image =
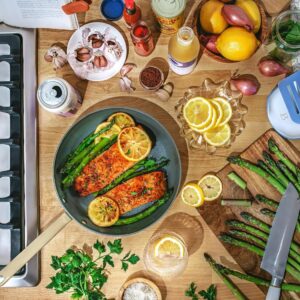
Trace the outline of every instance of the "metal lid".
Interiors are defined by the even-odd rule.
[[[68,95],[68,91],[67,87],[61,79],[51,79],[44,81],[39,87],[37,92],[37,96],[40,103],[44,106],[50,109],[54,109],[59,107],[63,105],[64,104],[66,100]]]
[[[104,0],[101,4],[100,9],[102,14],[106,19],[114,21],[118,20],[122,17],[123,13],[124,5],[123,1],[119,0]]]
[[[175,17],[179,15],[184,11],[186,4],[186,0],[152,0],[152,8],[156,14],[163,17],[170,18]]]

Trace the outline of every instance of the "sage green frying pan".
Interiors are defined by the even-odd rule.
[[[53,167],[54,177],[54,183],[58,197],[65,211],[66,212],[61,215],[26,248],[17,256],[4,268],[0,272],[0,287],[11,277],[28,261],[62,229],[66,225],[73,219],[86,228],[100,234],[115,236],[121,236],[135,233],[142,230],[157,221],[168,209],[176,197],[180,186],[181,176],[181,163],[179,153],[175,143],[166,129],[156,120],[148,114],[131,108],[114,107],[102,109],[88,115],[81,119],[68,130],[61,142],[56,153]],[[88,205],[93,198],[90,196],[82,198],[78,196],[72,187],[64,191],[61,187],[61,176],[59,169],[65,161],[69,153],[90,133],[102,122],[115,112],[124,112],[130,114],[134,119],[136,123],[142,125],[149,135],[153,143],[153,147],[149,156],[159,159],[164,156],[170,160],[169,164],[164,169],[168,178],[168,187],[173,189],[170,199],[163,205],[158,208],[154,213],[139,221],[128,225],[105,227],[99,227],[93,224],[89,219],[87,215],[87,209]],[[125,216],[137,214],[153,204],[149,203],[133,210]]]

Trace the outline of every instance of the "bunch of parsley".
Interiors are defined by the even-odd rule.
[[[98,241],[93,245],[93,249],[97,252],[97,258],[93,259],[85,250],[80,249],[78,250],[68,249],[62,257],[52,256],[52,261],[51,266],[57,273],[51,278],[51,283],[47,285],[47,288],[56,290],[57,295],[66,292],[71,292],[71,298],[73,299],[104,300],[108,300],[101,290],[108,279],[107,267],[109,266],[114,267],[115,265],[113,258],[113,254],[120,255],[123,250],[121,239],[117,239],[112,242],[108,241],[106,245]],[[128,269],[129,264],[135,264],[140,260],[138,256],[129,252],[121,259],[121,269],[125,271]]]
[[[217,292],[216,287],[214,284],[210,285],[208,289],[207,290],[203,290],[196,292],[197,288],[197,285],[193,282],[192,282],[189,287],[188,290],[185,291],[185,296],[191,298],[191,300],[198,300],[200,295],[203,299],[208,300],[216,300]]]

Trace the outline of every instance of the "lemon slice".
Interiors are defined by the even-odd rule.
[[[193,183],[189,183],[185,185],[181,193],[182,201],[186,204],[194,207],[198,207],[202,205],[204,202],[204,195],[202,189],[197,184]]]
[[[200,97],[196,97],[191,99],[185,104],[183,111],[184,118],[189,125],[189,126],[194,127],[201,128],[205,127],[210,123],[213,116],[213,108],[209,101],[204,98]]]
[[[113,119],[115,120],[115,124],[117,125],[122,129],[126,127],[130,127],[135,126],[135,123],[133,119],[130,115],[127,114],[122,112],[117,112],[119,113],[112,114],[108,119],[108,121],[112,121]]]
[[[91,201],[88,207],[88,215],[91,221],[96,225],[102,227],[107,227],[112,225],[119,219],[120,211],[119,213],[119,208],[116,202],[108,197],[100,196]]]
[[[161,258],[166,257],[183,258],[184,256],[184,248],[182,244],[182,242],[180,242],[178,238],[171,236],[165,236],[163,237],[157,241],[154,250],[154,255]]]
[[[213,146],[221,146],[227,143],[229,140],[231,136],[231,130],[229,125],[228,124],[224,124],[226,125],[216,127],[204,133],[204,138],[208,144],[209,144]]]
[[[198,128],[196,127],[191,126],[191,130],[192,129],[197,132],[202,133],[203,133],[209,130],[214,127],[215,127],[217,116],[217,112],[214,107],[213,109],[212,107],[213,112],[211,122],[205,127]]]
[[[118,148],[123,157],[131,161],[138,161],[143,159],[148,156],[151,150],[152,143],[149,137],[146,132],[142,129],[138,127],[127,127],[122,130],[119,134],[118,139]]]
[[[226,99],[219,97],[217,97],[213,99],[213,100],[217,101],[221,106],[222,107],[223,115],[221,120],[218,126],[222,126],[229,122],[232,116],[232,109],[230,104]]]
[[[215,200],[221,195],[222,191],[222,183],[220,179],[217,176],[213,175],[205,175],[198,183],[198,184],[201,188],[203,190],[204,196],[204,200],[207,201],[211,201]]]
[[[103,134],[99,135],[95,140],[96,145],[103,137],[110,138],[114,135],[118,135],[120,133],[121,129],[118,125],[114,124],[110,129],[106,131]],[[111,123],[109,122],[104,122],[100,124],[99,124],[94,133],[96,133],[103,129],[105,127],[109,125]]]
[[[221,122],[223,118],[223,110],[221,104],[217,101],[212,99],[211,102],[213,105],[217,113],[216,121],[215,123],[215,127],[219,126],[219,125]]]

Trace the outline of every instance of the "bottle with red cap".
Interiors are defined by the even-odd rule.
[[[128,27],[130,28],[135,24],[141,19],[141,11],[140,7],[136,5],[134,0],[125,0],[125,5],[124,9],[123,14],[124,19]]]

